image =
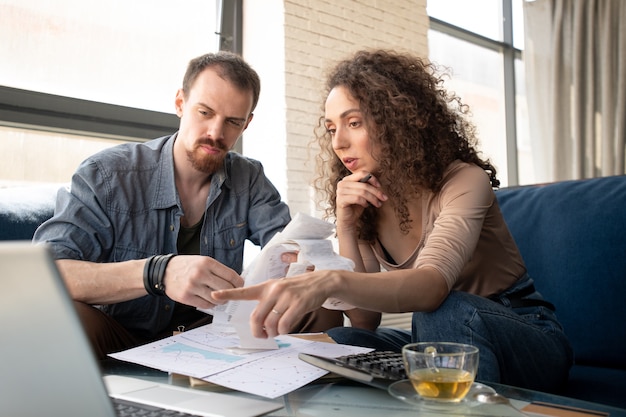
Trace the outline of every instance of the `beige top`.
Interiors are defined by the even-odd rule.
[[[429,192],[422,195],[422,234],[420,242],[410,257],[399,264],[390,263],[386,258],[382,247],[378,241],[372,248],[377,258],[386,270],[417,268],[428,266],[437,269],[444,277],[450,289],[468,292],[486,297],[500,292],[509,287],[526,273],[526,269],[518,249],[506,225],[498,205],[487,174],[483,169],[475,165],[457,161],[450,165],[444,176],[444,183],[440,192],[436,193]]]

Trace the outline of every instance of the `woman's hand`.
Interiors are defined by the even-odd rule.
[[[331,271],[318,271],[290,278],[272,279],[256,285],[247,287],[222,290],[212,292],[212,298],[221,302],[233,300],[258,300],[259,303],[250,316],[251,331],[254,336],[260,338],[266,338],[289,333],[295,324],[301,319],[303,315],[320,307],[328,297]]]
[[[381,207],[383,202],[387,200],[387,196],[382,192],[380,183],[376,177],[371,174],[361,172],[357,172],[353,174],[345,177],[337,184],[336,209],[337,228],[346,229],[352,229],[365,208],[371,205],[375,207]]]

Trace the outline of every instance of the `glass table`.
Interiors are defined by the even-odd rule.
[[[466,415],[479,416],[523,416],[524,414],[504,405],[482,404],[457,410],[449,409],[442,413],[435,410],[426,409],[395,398],[386,391],[339,378],[335,378],[331,376],[322,378],[275,400],[283,403],[283,408],[266,415],[273,417],[352,417],[371,417],[448,416]],[[561,406],[578,408],[592,411],[588,415],[617,417],[622,416],[626,417],[626,410],[595,403],[493,383],[488,383],[498,393],[512,400],[513,404],[519,408],[533,402],[543,402]],[[135,364],[108,359],[100,363],[103,373],[130,376],[158,382],[224,393],[235,396],[259,398],[248,394],[209,384],[192,385],[188,377],[170,374]],[[563,416],[571,416],[574,414],[559,414]]]

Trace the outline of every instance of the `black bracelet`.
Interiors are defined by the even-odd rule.
[[[144,286],[148,294],[155,296],[165,296],[165,286],[163,281],[164,279],[166,267],[171,258],[175,256],[174,254],[169,254],[165,255],[154,255],[148,258],[145,263],[143,276]]]
[[[163,282],[164,277],[167,264],[173,255],[172,253],[167,255],[161,255],[156,262],[152,280],[152,284],[156,291],[158,295],[162,296],[165,295],[165,286]]]
[[[143,277],[144,287],[148,293],[148,294],[153,295],[155,295],[152,289],[152,284],[151,286],[150,280],[152,264],[156,255],[155,255],[146,259],[146,260],[143,273]]]

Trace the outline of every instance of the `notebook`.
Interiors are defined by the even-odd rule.
[[[236,393],[216,393],[158,383],[139,378],[111,375],[103,376],[83,330],[68,293],[46,246],[22,242],[0,242],[0,278],[2,297],[0,305],[0,329],[2,336],[0,343],[0,373],[2,380],[0,391],[0,414],[6,416],[62,415],[116,417],[112,397],[148,404],[200,416],[236,416],[245,417],[262,415],[284,407],[278,402],[241,396]]]

